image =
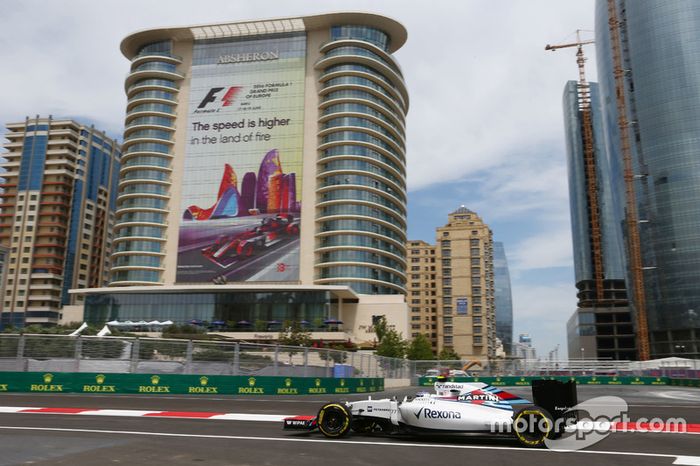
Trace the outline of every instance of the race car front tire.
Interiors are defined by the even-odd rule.
[[[554,423],[550,414],[544,409],[537,406],[524,407],[514,414],[513,419],[513,433],[522,446],[534,448],[545,446],[545,440],[553,438],[555,434]]]
[[[324,404],[319,411],[317,418],[318,429],[326,438],[338,438],[342,437],[348,433],[352,424],[352,415],[344,405],[336,402]]]

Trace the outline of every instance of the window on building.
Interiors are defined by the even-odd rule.
[[[473,340],[474,344],[482,344],[482,336],[477,336],[479,335],[475,336],[474,335]]]
[[[482,291],[481,287],[472,287],[472,294],[475,295],[481,295]]]
[[[478,248],[471,248],[470,251],[471,256],[479,256],[480,254],[480,249]]]
[[[474,316],[473,319],[473,324],[481,324],[482,320],[482,317],[480,316]]]
[[[473,327],[473,330],[475,334],[479,334],[482,333],[482,326],[480,325],[478,325]]]
[[[451,315],[453,311],[451,306],[445,306],[443,309],[443,314],[446,315]]]

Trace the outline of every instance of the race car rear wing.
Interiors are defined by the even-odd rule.
[[[532,380],[532,392],[534,404],[548,411],[554,421],[564,418],[576,420],[578,417],[576,411],[570,409],[578,405],[577,394],[577,386],[575,381],[562,382],[557,380]]]

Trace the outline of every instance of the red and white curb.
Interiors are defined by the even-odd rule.
[[[0,406],[0,414],[45,414],[132,417],[170,418],[242,421],[275,422],[282,422],[285,418],[300,417],[292,414],[261,414],[239,413],[209,412],[141,410],[104,409],[57,407],[14,407]],[[611,432],[658,433],[676,433],[700,435],[700,424],[682,423],[616,422],[593,422],[581,421],[576,426],[576,430],[593,431],[601,433]]]
[[[285,418],[295,416],[290,414],[286,415],[210,412],[163,411],[110,409],[72,408],[50,407],[8,407],[0,406],[0,414],[6,413],[33,414],[89,415],[94,416],[137,417],[170,418],[203,419],[245,421],[280,422]]]
[[[595,430],[600,433],[615,432],[652,433],[667,433],[700,434],[700,424],[683,423],[643,422],[600,422],[582,421],[577,423],[576,430],[591,431]]]

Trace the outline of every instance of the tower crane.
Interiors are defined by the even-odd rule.
[[[608,19],[615,85],[620,143],[623,164],[626,198],[626,217],[628,256],[636,318],[636,327],[639,359],[643,361],[650,359],[650,352],[645,290],[643,272],[644,268],[642,264],[637,205],[634,182],[635,178],[633,170],[631,144],[629,132],[630,123],[627,119],[627,111],[625,81],[626,71],[623,65],[622,52],[622,40],[620,30],[625,24],[619,19],[615,0],[608,0]]]
[[[593,277],[597,302],[602,302],[604,298],[604,290],[603,285],[604,275],[602,255],[602,236],[600,218],[600,208],[599,204],[595,146],[591,109],[590,86],[586,78],[585,69],[586,60],[583,49],[585,45],[593,44],[595,40],[581,40],[580,34],[582,30],[576,30],[576,42],[553,45],[546,45],[545,50],[555,51],[564,48],[577,47],[576,55],[579,74],[577,85],[577,100],[581,121],[581,129],[583,146],[588,206],[588,216],[590,225],[591,248],[593,263]]]

